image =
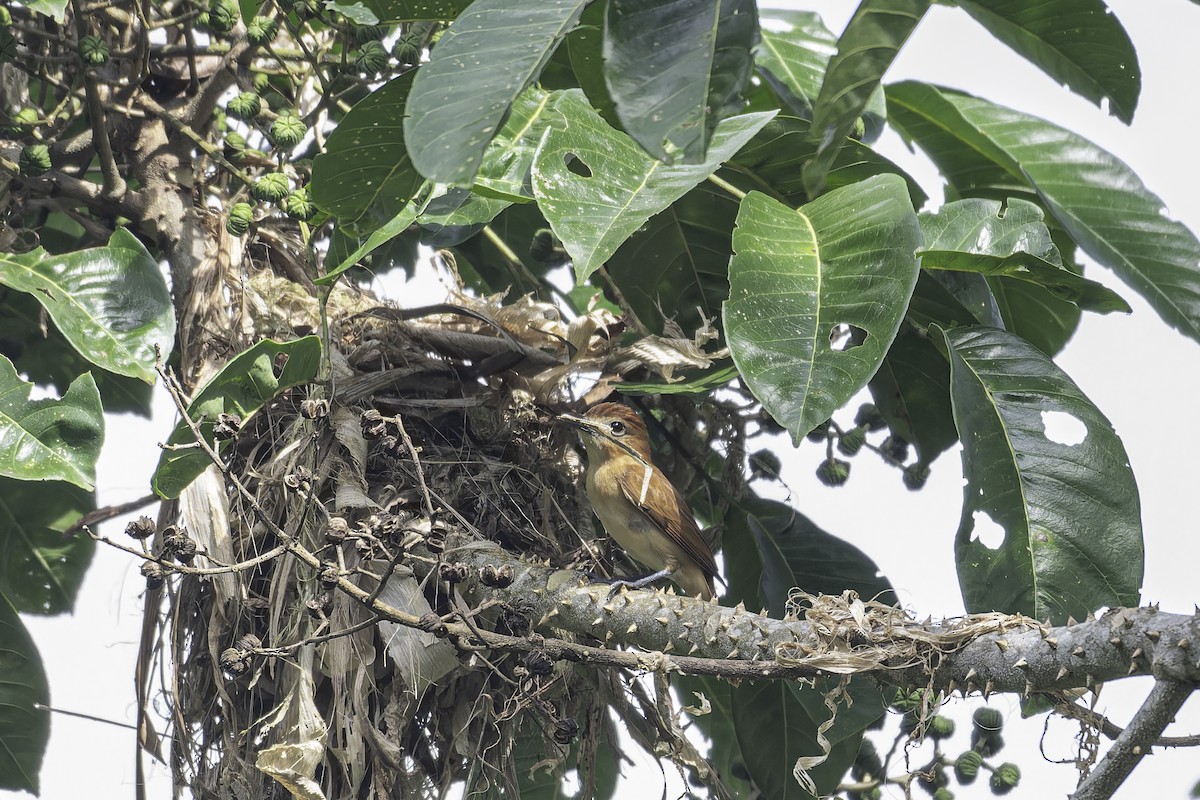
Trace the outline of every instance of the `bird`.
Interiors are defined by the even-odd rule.
[[[683,496],[660,469],[653,464],[647,429],[641,417],[628,406],[607,401],[593,407],[582,416],[561,413],[560,418],[578,429],[584,442],[588,460],[586,488],[593,509],[609,535],[636,561],[655,571],[641,579],[614,581],[613,591],[621,587],[640,588],[668,576],[688,594],[707,600],[715,596],[714,578],[718,578],[718,569],[712,552]]]

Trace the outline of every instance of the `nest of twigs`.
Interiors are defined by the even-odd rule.
[[[653,743],[653,700],[609,670],[510,654],[462,651],[427,631],[380,621],[335,585],[341,577],[420,617],[471,621],[522,636],[532,624],[519,605],[484,603],[457,590],[442,532],[449,527],[536,559],[602,576],[633,571],[596,531],[581,483],[581,464],[570,435],[553,423],[553,412],[600,400],[624,377],[661,380],[708,358],[703,331],[695,339],[643,337],[633,347],[616,344],[623,326],[613,314],[599,309],[566,323],[554,307],[524,298],[508,303],[453,296],[450,305],[405,313],[342,289],[329,300],[328,380],[292,390],[243,423],[223,452],[226,473],[211,469],[181,497],[182,523],[207,555],[195,563],[243,565],[208,576],[185,575],[170,585],[167,619],[172,737],[171,767],[199,798],[434,797],[453,782],[465,782],[469,794],[518,796],[537,781],[558,782],[563,767],[576,767],[585,786],[613,778],[595,768],[598,749],[618,746],[608,707],[627,715],[627,728]],[[681,402],[653,430],[672,439],[678,462],[662,464],[682,485],[703,485],[697,469],[718,443],[726,455],[738,426],[720,406]],[[292,326],[320,329],[315,305],[263,273],[245,290],[252,303]],[[293,556],[291,541],[321,559],[318,570]],[[642,405],[650,413],[670,398]],[[506,575],[482,576],[503,586]],[[741,472],[736,453],[728,469]]]

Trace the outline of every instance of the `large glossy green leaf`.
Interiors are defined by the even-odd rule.
[[[746,515],[749,528],[763,562],[762,593],[771,616],[782,619],[790,590],[799,588],[811,594],[840,594],[849,588],[865,599],[876,599],[892,605],[898,601],[888,580],[880,576],[878,565],[857,547],[826,532],[806,517],[783,503],[759,500],[747,506]]]
[[[730,298],[723,307],[723,320],[730,351],[748,387],[796,442],[864,387],[879,366],[897,332],[918,276],[917,262],[913,254],[920,243],[920,229],[903,180],[895,175],[881,175],[831,192],[795,210],[756,192],[748,195],[741,204],[733,241],[735,254],[730,265]],[[837,350],[832,338],[847,328],[853,339],[849,347]]]
[[[33,383],[45,386],[53,386],[60,395],[68,389],[70,383],[86,372],[92,371],[106,413],[134,413],[144,417],[150,417],[153,386],[137,378],[118,375],[98,368],[77,351],[55,327],[44,324],[42,307],[32,295],[11,291],[0,302],[0,355],[7,356],[21,375]]]
[[[734,726],[746,771],[763,796],[775,800],[789,800],[814,797],[793,778],[792,767],[798,758],[816,756],[822,752],[816,740],[817,723],[794,697],[785,681],[759,681],[740,684],[731,690]],[[845,775],[858,751],[862,736],[861,732],[833,744],[827,760],[809,772],[821,797],[831,794]]]
[[[529,202],[534,198],[530,182],[530,171],[537,146],[548,123],[551,108],[561,92],[546,92],[537,87],[531,87],[515,99],[507,120],[485,150],[482,163],[475,180],[475,191],[479,194],[511,202]]]
[[[469,0],[359,0],[372,11],[381,22],[388,23],[435,20],[449,20],[454,18],[469,5]]]
[[[49,688],[40,656],[29,634],[12,605],[0,594],[0,789],[27,791],[36,795],[39,791],[39,772],[49,737],[49,713],[35,706],[49,704]]]
[[[1044,71],[1054,80],[1103,108],[1103,100],[1108,99],[1108,111],[1128,125],[1132,120],[1140,92],[1141,76],[1136,52],[1121,23],[1102,0],[1055,0],[1036,2],[1025,0],[953,0],[956,4],[1001,41]]]
[[[987,278],[995,302],[1003,319],[1003,328],[1033,344],[1048,355],[1053,356],[1060,352],[1078,327],[1082,314],[1080,307],[1060,299],[1047,290],[1031,283],[1004,278]]]
[[[418,69],[404,121],[404,135],[415,169],[434,182],[468,187],[473,181],[489,142],[500,128],[515,98],[539,76],[561,39],[575,26],[587,0],[476,0],[451,25],[432,50],[429,62]]]
[[[383,222],[400,214],[422,185],[423,179],[411,165],[402,127],[402,122],[412,89],[413,76],[411,72],[394,79],[359,102],[348,112],[328,139],[325,152],[314,158],[310,190],[313,201],[321,210],[337,217],[342,225],[354,225],[365,234],[371,232]]]
[[[760,44],[755,53],[756,64],[772,85],[790,113],[809,121],[829,61],[837,53],[837,38],[825,25],[819,14],[812,12],[770,9],[762,11],[764,20]]]
[[[700,322],[699,315],[711,318],[717,314],[721,303],[728,295],[728,267],[732,249],[731,233],[737,212],[737,202],[729,193],[703,182],[641,226],[607,261],[608,273],[640,320],[650,330],[661,332],[665,314],[673,317],[685,330],[693,330]]]
[[[906,82],[888,87],[889,117],[905,136],[925,150],[961,195],[989,194],[1004,182],[1032,187],[1048,211],[1084,251],[1117,274],[1144,297],[1165,321],[1193,339],[1200,340],[1200,242],[1185,226],[1166,215],[1162,203],[1122,161],[1077,134],[1040,119],[967,95],[921,83]]]
[[[930,6],[930,0],[862,0],[838,41],[838,53],[830,60],[813,112],[813,135],[819,145],[817,153],[804,169],[804,181],[810,195],[818,195],[824,185],[825,175],[835,156],[880,85],[880,81],[903,45]]]
[[[61,481],[45,482],[0,478],[0,595],[6,596],[22,613],[55,614],[73,610],[78,591],[95,549],[95,542],[86,535],[64,536],[64,531],[81,517],[95,508],[95,495],[91,492]]]
[[[816,147],[810,136],[811,125],[805,120],[788,116],[779,116],[771,120],[729,163],[729,169],[740,174],[731,180],[746,190],[757,189],[793,205],[799,205],[810,200],[802,178],[803,165],[815,155]],[[876,175],[888,172],[905,178],[914,207],[919,208],[926,202],[927,196],[915,180],[897,165],[860,142],[848,140],[837,153],[825,177],[825,190],[831,190],[859,182]]]
[[[170,294],[157,263],[137,238],[123,228],[117,228],[106,245],[51,257],[41,248],[20,255],[0,254],[0,284],[33,295],[47,311],[57,328],[86,359],[111,372],[154,383],[156,352],[168,356],[174,337],[175,319]]]
[[[1069,615],[1081,618],[1101,606],[1137,605],[1143,570],[1143,546],[1137,489],[1124,447],[1107,419],[1043,352],[1013,335],[993,328],[967,327],[944,332],[951,359],[951,388],[956,422],[963,445],[964,505],[956,542],[956,558],[965,605],[969,612],[995,611],[1017,613],[1062,624]],[[1003,530],[1002,542],[990,534],[988,520]]]
[[[908,325],[902,327],[878,370],[869,383],[869,388],[876,405],[891,430],[914,445],[918,462],[928,465],[957,442],[958,436],[954,425],[949,392],[949,367],[947,361],[928,340]]]
[[[282,391],[315,379],[321,364],[321,343],[319,337],[309,336],[283,343],[268,339],[263,340],[234,357],[195,394],[188,408],[188,416],[198,424],[201,433],[210,444],[214,443],[213,430],[218,415],[224,413],[235,415],[245,424],[246,420]],[[208,457],[200,448],[192,447],[187,449],[164,449],[152,480],[152,488],[164,498],[174,498],[211,464]],[[196,440],[185,422],[180,421],[168,440],[167,445],[187,444]]]
[[[608,90],[606,79],[603,53],[604,23],[607,12],[607,1],[598,0],[588,5],[580,19],[580,23],[567,37],[566,46],[568,59],[578,87],[582,89],[593,108],[613,127],[621,127],[616,113],[615,103]]]
[[[450,188],[428,200],[417,220],[423,231],[421,243],[434,248],[450,247],[459,244],[474,235],[510,205],[510,201],[482,195],[471,190],[459,188]]]
[[[664,210],[707,177],[751,139],[773,116],[769,113],[748,114],[723,120],[712,137],[705,162],[698,164],[665,164],[649,157],[630,138],[608,126],[577,91],[564,93],[554,108],[560,116],[545,133],[536,154],[533,169],[533,188],[540,208],[573,260],[577,282],[584,281],[652,216]]]
[[[718,121],[740,110],[753,65],[751,50],[758,43],[759,27],[755,0],[608,0],[604,36],[605,78],[623,128],[652,157],[669,162],[678,158],[689,163],[701,163]]]
[[[1072,303],[1085,310],[1107,313],[1114,311],[1130,312],[1131,308],[1116,292],[1065,268],[1038,206],[1024,200],[1011,200],[1005,207],[998,201],[978,198],[947,203],[937,211],[919,214],[925,245],[919,253],[923,268],[977,273],[990,277],[1006,277],[1040,286],[1059,299]]]
[[[94,379],[88,372],[73,381],[61,400],[30,398],[34,385],[23,381],[7,358],[0,357],[0,475],[24,480],[41,481],[63,480],[90,491],[94,487],[96,462],[104,437],[103,409]]]

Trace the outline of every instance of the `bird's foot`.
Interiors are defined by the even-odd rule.
[[[665,569],[634,580],[619,579],[611,581],[609,593],[610,598],[620,591],[621,588],[640,589],[645,587],[656,581],[671,576],[675,570]]]

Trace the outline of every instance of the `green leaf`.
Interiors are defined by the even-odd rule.
[[[33,481],[63,480],[88,490],[94,488],[96,463],[104,436],[103,411],[94,379],[87,373],[74,381],[59,402],[52,399],[30,400],[34,384],[22,381],[9,359],[0,357],[0,475]]]
[[[998,200],[968,199],[946,204],[936,212],[919,214],[925,242],[923,250],[918,251],[923,268],[977,273],[992,277],[1008,277],[1041,286],[1057,298],[1074,304],[1085,310],[1107,313],[1114,311],[1130,312],[1131,308],[1119,295],[1101,284],[1078,275],[1062,266],[1061,257],[1044,223],[1041,209],[1034,204],[1021,200],[1011,200],[1004,208]]]
[[[244,425],[251,416],[284,390],[314,380],[321,365],[321,344],[318,336],[308,336],[283,343],[268,339],[260,341],[232,359],[196,393],[188,408],[188,416],[197,424],[204,439],[213,445],[213,429],[218,414],[227,413],[239,417]],[[186,449],[164,449],[152,480],[152,487],[161,497],[173,499],[210,465],[209,457],[197,447]],[[185,421],[180,421],[168,440],[169,446],[196,442]]]
[[[432,50],[429,62],[421,66],[413,83],[408,115],[403,118],[405,138],[415,169],[430,180],[447,185],[470,186],[481,163],[486,146],[500,128],[515,98],[539,76],[561,39],[575,26],[587,0],[476,0],[451,25]]]
[[[551,117],[551,108],[562,92],[546,92],[537,87],[530,87],[514,101],[508,118],[486,149],[473,189],[479,194],[513,202],[524,203],[531,201],[534,197],[530,183],[530,173],[536,149]]]
[[[813,797],[792,776],[792,766],[800,756],[817,756],[822,752],[816,740],[817,722],[813,720],[794,696],[785,681],[760,681],[742,683],[731,690],[734,725],[746,771],[763,796],[777,800],[788,800]],[[851,765],[861,743],[861,732],[856,736],[852,736],[834,744],[827,760],[810,772],[810,777],[815,781],[819,796],[827,796],[833,792]]]
[[[709,702],[711,713],[691,717],[692,722],[711,743],[708,759],[734,798],[753,797],[754,787],[744,779],[747,774],[734,727],[732,689],[729,682],[710,676],[675,674],[671,677],[683,705],[694,705],[699,703],[694,693],[701,693]]]
[[[0,595],[0,788],[39,793],[39,773],[49,737],[49,712],[36,709],[36,705],[49,705],[49,689],[41,658],[28,631],[7,599]]]
[[[761,592],[772,617],[783,618],[790,590],[797,588],[809,593],[839,595],[847,589],[854,590],[865,600],[876,599],[892,605],[897,599],[889,581],[879,575],[879,566],[859,548],[826,532],[806,517],[785,504],[767,500],[757,500],[745,506],[749,529],[762,559],[763,569]]]
[[[1140,293],[1167,323],[1200,342],[1200,242],[1185,226],[1165,215],[1161,200],[1148,189],[1126,164],[1082,137],[1043,120],[967,95],[912,81],[888,86],[889,118],[904,135],[925,150],[960,195],[995,195],[996,188],[1004,183],[1033,188],[1052,216],[1082,249]]]
[[[455,18],[470,4],[469,0],[364,0],[366,6],[384,23],[389,23],[436,20],[450,20]]]
[[[730,194],[706,182],[700,184],[641,226],[607,261],[606,270],[640,321],[650,330],[662,331],[665,312],[687,331],[700,325],[700,316],[713,317],[728,294],[728,268],[732,250],[731,234],[737,211],[737,202]]]
[[[992,295],[1003,320],[1003,328],[1036,346],[1050,357],[1060,352],[1078,327],[1082,314],[1080,308],[1057,297],[1047,290],[1031,283],[1003,278],[988,278]]]
[[[330,11],[342,14],[355,24],[369,26],[378,25],[380,21],[377,15],[362,2],[356,2],[352,4],[334,2],[334,0],[325,0],[326,8]]]
[[[813,106],[819,93],[828,63],[837,51],[837,38],[825,25],[820,15],[812,12],[763,9],[764,23],[761,35],[761,42],[755,53],[757,66],[776,90],[790,114],[811,121]]]
[[[86,535],[63,536],[67,528],[85,514],[95,509],[95,495],[91,492],[63,482],[24,481],[0,477],[0,595],[6,596],[22,613],[55,614],[72,611],[80,587],[95,550],[95,542]]]
[[[24,5],[31,10],[52,18],[61,24],[64,20],[68,0],[32,0]]]
[[[605,78],[623,128],[651,157],[669,162],[681,156],[686,163],[702,163],[711,137],[720,120],[740,110],[753,66],[751,51],[758,41],[759,29],[755,0],[608,0],[604,36]]]
[[[363,258],[402,234],[417,221],[418,206],[411,202],[406,205],[389,221],[372,232],[367,239],[330,271],[314,280],[316,285],[326,285],[335,282],[342,273],[354,266]]]
[[[735,379],[739,374],[735,366],[731,366],[713,367],[684,380],[672,383],[622,383],[614,386],[620,393],[628,395],[699,394],[706,394],[715,390]]]
[[[1121,23],[1102,0],[1059,0],[1031,3],[1026,0],[953,0],[956,4],[1002,42],[1048,74],[1051,78],[1102,108],[1104,98],[1109,101],[1108,112],[1127,124],[1132,122],[1141,86],[1141,74],[1135,49]]]
[[[791,205],[799,205],[810,200],[801,175],[805,163],[814,156],[816,145],[811,141],[809,123],[795,117],[780,116],[773,119],[743,148],[730,160],[729,169],[739,174],[729,179],[746,190],[756,189],[773,195]],[[914,207],[918,208],[925,204],[927,196],[915,180],[897,165],[860,142],[848,139],[838,152],[826,176],[825,187],[827,191],[860,182],[878,174],[891,173],[904,178]]]
[[[510,201],[484,196],[467,189],[442,187],[445,192],[431,197],[416,220],[424,232],[420,243],[430,247],[450,247],[461,243],[474,235],[510,205]]]
[[[730,351],[748,387],[777,422],[790,431],[794,444],[862,388],[879,366],[897,332],[917,280],[917,262],[913,254],[920,242],[920,229],[903,180],[893,175],[883,175],[830,192],[796,211],[754,191],[742,201],[733,240],[735,253],[730,265],[730,298],[723,307],[724,326]],[[849,326],[853,342],[843,350],[836,350],[832,340],[840,326]]]
[[[605,74],[605,64],[603,54],[604,22],[607,11],[607,2],[594,2],[588,5],[580,19],[579,25],[567,36],[566,45],[568,60],[579,88],[583,90],[590,104],[614,129],[621,126],[616,113],[615,103],[608,90]]]
[[[919,336],[911,326],[904,326],[894,341],[879,369],[868,385],[876,406],[891,430],[913,444],[919,463],[930,464],[942,453],[957,444],[958,435],[954,424],[949,392],[949,366],[945,358],[925,337]]]
[[[0,284],[31,294],[42,304],[59,330],[85,358],[108,371],[154,383],[156,350],[165,358],[170,353],[174,337],[175,319],[170,294],[157,263],[138,239],[122,227],[115,230],[107,245],[51,257],[41,248],[20,255],[0,254]]]
[[[314,158],[310,192],[312,200],[321,210],[338,217],[340,223],[371,231],[381,222],[400,215],[424,182],[411,164],[401,125],[412,88],[413,76],[411,72],[392,80],[359,102],[348,112],[328,139],[325,152]]]
[[[77,351],[55,327],[44,324],[43,311],[35,296],[17,292],[11,292],[0,301],[0,354],[9,357],[17,371],[32,383],[53,386],[60,395],[67,390],[71,382],[90,370],[100,393],[105,413],[133,413],[149,418],[151,411],[152,386],[137,378],[116,375],[96,367]]]
[[[744,115],[723,120],[714,132],[705,163],[668,165],[650,158],[630,138],[608,126],[578,92],[565,92],[554,108],[562,116],[545,133],[534,160],[532,180],[537,203],[573,260],[577,282],[583,282],[653,215],[662,211],[711,174],[747,142],[773,116],[769,112]]]
[[[1107,419],[1046,355],[1028,343],[1002,330],[978,327],[944,332],[951,360],[951,388],[956,422],[963,445],[964,505],[956,542],[956,559],[967,612],[1012,612],[1062,625],[1069,615],[1080,619],[1101,606],[1137,605],[1143,570],[1143,547],[1138,493],[1125,449]],[[1003,541],[996,542],[986,520],[1003,529]]]
[[[824,184],[825,174],[858,119],[867,108],[873,94],[880,87],[880,80],[930,6],[930,0],[862,0],[838,41],[838,53],[830,60],[813,113],[813,134],[819,145],[816,155],[804,168],[804,182],[811,197],[819,194]]]

